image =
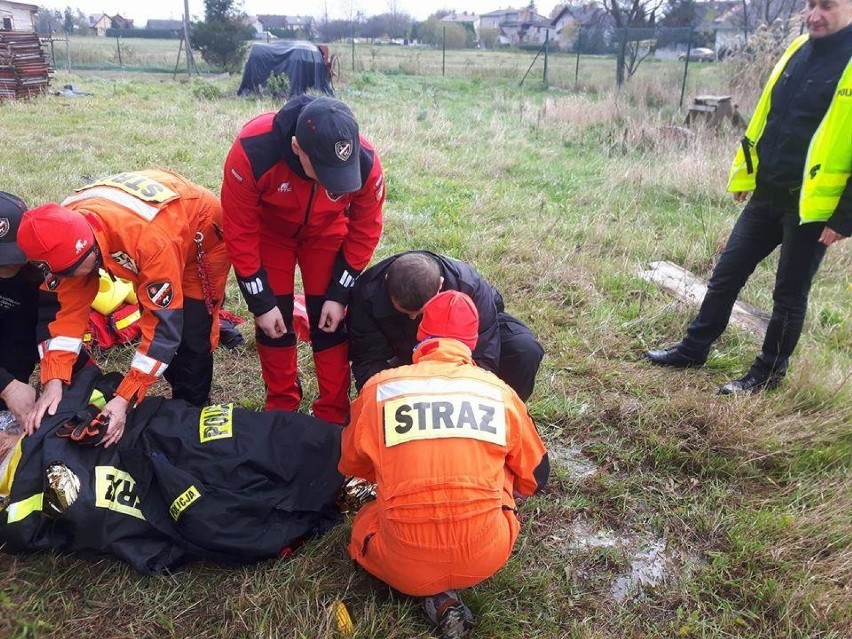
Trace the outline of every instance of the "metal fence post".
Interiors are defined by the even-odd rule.
[[[582,31],[583,33],[582,26],[578,28],[577,39],[575,45],[577,50],[576,54],[575,75],[575,90],[577,90],[578,86],[579,67],[582,44]]]
[[[694,32],[694,28],[690,28],[689,40],[688,40],[682,84],[680,99],[679,108],[683,108],[683,103],[688,72],[691,50],[692,41]]]
[[[445,71],[446,49],[446,25],[442,29],[443,33],[442,40],[442,76],[445,76]]]
[[[548,67],[549,35],[549,29],[547,29],[545,38],[544,47],[544,59],[543,80],[544,87],[548,87]]]

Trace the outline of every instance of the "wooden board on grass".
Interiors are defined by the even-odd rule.
[[[707,283],[687,270],[669,261],[650,262],[650,270],[641,271],[637,274],[643,279],[654,283],[677,298],[696,307],[700,305],[707,291]],[[760,337],[765,335],[770,315],[762,310],[743,302],[737,301],[734,306],[731,317],[731,323]]]

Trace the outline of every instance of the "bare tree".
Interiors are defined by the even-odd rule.
[[[743,31],[746,39],[760,27],[765,27],[779,31],[784,37],[789,33],[793,16],[801,10],[802,6],[801,0],[742,0],[742,7],[741,18]]]
[[[358,2],[358,0],[340,0],[340,7],[344,20],[350,24],[353,32],[354,33],[356,23],[360,22],[362,16],[362,12]]]
[[[412,18],[403,8],[400,0],[388,0],[387,4],[388,8],[388,13],[390,18],[389,33],[389,37],[394,38],[407,38],[409,34],[412,22]]]
[[[647,30],[653,33],[653,26],[656,15],[666,0],[602,0],[603,7],[612,19],[618,38],[616,53],[616,80],[619,87],[623,84],[626,78],[632,76],[637,70],[639,65],[651,52]]]

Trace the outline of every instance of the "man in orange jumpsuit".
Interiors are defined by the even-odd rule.
[[[362,507],[354,521],[349,553],[365,570],[405,594],[424,598],[424,610],[445,638],[467,637],[473,626],[473,616],[454,590],[472,586],[496,573],[507,561],[519,531],[514,495],[530,495],[543,488],[549,473],[548,455],[522,400],[497,376],[474,366],[471,353],[476,344],[479,322],[476,306],[468,296],[456,291],[445,291],[425,304],[412,365],[386,370],[371,377],[352,406],[352,420],[343,433],[340,472],[377,483],[377,500]]]
[[[45,412],[54,415],[81,348],[91,303],[99,289],[99,267],[112,276],[134,282],[142,312],[142,340],[114,399],[105,406],[102,414],[110,419],[104,445],[115,444],[123,433],[127,408],[141,399],[161,375],[171,383],[174,397],[201,407],[208,403],[213,363],[212,352],[218,342],[218,312],[223,299],[229,263],[222,235],[222,210],[216,195],[174,173],[157,169],[117,174],[88,186],[66,199],[61,206],[50,203],[25,212],[18,233],[18,243],[28,260],[40,266],[46,277],[42,289],[47,293],[40,312],[39,337],[43,393],[25,422],[27,434],[38,428]]]

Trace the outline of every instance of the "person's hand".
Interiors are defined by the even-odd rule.
[[[338,326],[345,316],[345,306],[336,301],[326,300],[322,307],[319,322],[319,328],[325,332],[331,333],[337,330]]]
[[[52,379],[45,384],[40,397],[27,416],[24,425],[24,430],[27,435],[31,435],[40,427],[41,421],[46,412],[49,415],[55,415],[63,393],[62,380],[58,379]]]
[[[829,228],[825,226],[818,241],[826,246],[830,246],[834,243],[845,238],[846,237]]]
[[[282,337],[287,331],[280,309],[276,306],[261,315],[255,317],[256,324],[267,337],[272,338]]]
[[[102,441],[104,448],[107,448],[119,441],[123,434],[126,421],[126,416],[128,408],[128,401],[124,398],[120,396],[116,396],[108,402],[100,414],[108,418],[109,422],[106,435]]]
[[[733,195],[734,200],[739,203],[743,202],[749,197],[749,192],[745,191],[741,191],[739,192],[734,192]]]
[[[24,425],[27,417],[33,410],[35,402],[35,390],[27,384],[21,382],[17,380],[12,380],[0,393],[0,398],[5,402],[8,409],[14,416],[19,424]]]

